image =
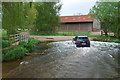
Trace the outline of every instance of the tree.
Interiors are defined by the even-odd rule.
[[[24,22],[25,24],[24,23],[24,28],[33,28],[36,16],[37,12],[34,6],[34,3],[30,3],[32,2],[28,3],[24,3],[24,17],[25,17]]]
[[[13,34],[16,33],[16,29],[19,28],[24,28],[22,29],[26,28],[30,28],[34,26],[33,25],[35,19],[36,13],[36,8],[35,10],[34,5],[33,3],[23,2],[3,2],[2,5],[2,14],[3,12],[2,25],[3,29],[7,30],[9,34]]]
[[[119,17],[120,12],[118,11],[119,9],[119,5],[120,7],[119,2],[96,2],[96,3],[92,8],[92,10],[91,8],[89,14],[95,14],[96,15],[96,19],[97,17],[100,21],[101,25],[101,27],[105,33],[105,34],[107,37],[107,33],[109,32],[113,32],[117,35],[114,36],[119,37],[120,37],[119,35],[119,31],[118,31],[120,28],[118,19],[120,16]]]
[[[56,2],[48,2],[50,3],[42,2],[37,3],[29,2],[3,2],[2,5],[2,14],[3,16],[2,21],[2,25],[3,29],[7,30],[9,34],[13,34],[16,33],[16,29],[19,28],[33,28],[36,32],[38,29],[38,33],[39,32],[43,31],[48,33],[50,32],[54,32],[56,30],[56,26],[58,26],[59,22],[59,11],[61,7],[61,5]]]
[[[22,9],[23,5],[23,4],[19,2],[14,3],[16,2],[3,2],[2,5],[2,14],[3,12],[2,25],[3,29],[5,29],[9,32],[8,33],[12,34],[10,33],[14,33],[17,31],[15,30],[18,26],[19,27],[23,25],[23,19],[22,21],[23,16],[23,12],[22,14],[23,8]]]
[[[48,2],[50,3],[46,2],[39,2],[41,3],[36,3],[36,7],[37,13],[35,24],[34,30],[40,33],[42,32],[45,33],[51,33],[55,32],[57,25],[58,27],[59,21],[59,10],[61,9],[61,5],[56,2]]]

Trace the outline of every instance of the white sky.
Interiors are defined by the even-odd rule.
[[[93,5],[94,7],[94,5],[97,0],[61,0],[62,5],[63,3],[62,8],[60,12],[60,16],[68,16],[75,15],[79,14],[79,13],[83,15],[88,14],[90,8],[91,9]]]

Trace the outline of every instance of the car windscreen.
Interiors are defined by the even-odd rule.
[[[88,39],[88,37],[80,37],[77,39]]]

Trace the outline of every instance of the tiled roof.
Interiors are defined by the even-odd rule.
[[[74,22],[93,22],[94,17],[93,19],[92,15],[81,15],[79,16],[60,16],[60,21],[61,23]]]

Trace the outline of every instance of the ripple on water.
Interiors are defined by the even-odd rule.
[[[42,78],[107,78],[114,74],[116,75],[117,74],[113,67],[116,67],[116,63],[114,58],[112,54],[117,53],[118,49],[117,46],[119,45],[116,43],[111,43],[105,42],[91,41],[91,47],[87,47],[77,48],[74,46],[76,45],[71,42],[73,41],[63,41],[59,42],[53,42],[49,43],[49,45],[53,45],[53,47],[47,50],[49,54],[43,55],[44,56],[39,56],[33,59],[26,61],[29,62],[28,65],[26,65],[19,67],[15,69],[11,72],[10,72],[8,76],[9,78],[12,74],[12,77],[29,77],[27,76],[28,74],[30,78],[32,77],[37,78],[41,77]],[[22,73],[24,74],[21,74]]]

